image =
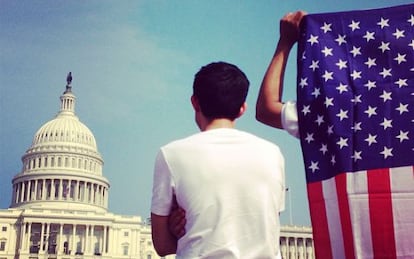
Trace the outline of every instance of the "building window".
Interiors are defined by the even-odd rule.
[[[6,241],[0,241],[0,251],[5,251],[6,243]]]
[[[128,237],[129,236],[129,232],[125,231],[127,232],[124,232],[124,237]]]
[[[128,252],[129,248],[127,245],[124,245],[123,248],[123,255],[126,256],[127,256],[129,251]]]
[[[2,226],[2,232],[6,232],[7,230],[7,226]]]

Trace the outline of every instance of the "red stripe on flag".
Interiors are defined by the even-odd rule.
[[[329,259],[333,258],[330,239],[327,219],[325,202],[323,194],[322,182],[315,182],[311,183],[308,183],[307,186],[308,195],[310,211],[313,233],[314,245],[316,258],[320,258]]]
[[[388,259],[396,258],[396,252],[394,230],[392,207],[392,201],[390,185],[390,177],[388,169],[375,169],[373,170],[369,170],[367,174],[369,198],[370,219],[371,225],[372,244],[374,256],[374,258],[390,258]]]
[[[336,176],[335,179],[337,194],[338,204],[340,217],[341,221],[342,232],[344,243],[344,247],[346,259],[350,259],[355,258],[355,254],[353,234],[350,214],[349,203],[347,189],[347,180],[346,173],[343,173]]]

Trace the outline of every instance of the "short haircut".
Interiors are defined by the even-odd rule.
[[[233,120],[238,117],[241,107],[245,101],[247,96],[249,85],[249,81],[245,74],[235,65],[224,62],[213,62],[201,68],[195,76],[193,87],[193,94],[198,100],[203,115],[209,119],[224,118]]]

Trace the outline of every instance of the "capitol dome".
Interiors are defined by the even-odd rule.
[[[68,206],[68,202],[76,203],[77,207],[83,207],[87,209],[95,208],[106,210],[107,206],[109,183],[107,179],[102,176],[103,159],[99,153],[94,135],[88,127],[83,124],[75,114],[75,102],[76,98],[72,91],[71,80],[71,74],[69,74],[65,91],[60,98],[61,102],[60,110],[55,118],[45,123],[35,134],[31,145],[22,157],[23,166],[22,171],[13,178],[13,195],[11,207],[53,206],[51,207]]]

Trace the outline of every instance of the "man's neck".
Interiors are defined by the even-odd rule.
[[[219,118],[221,119],[214,119],[208,122],[203,129],[200,130],[204,131],[221,128],[234,128],[235,126],[235,122],[236,121],[223,118]]]

